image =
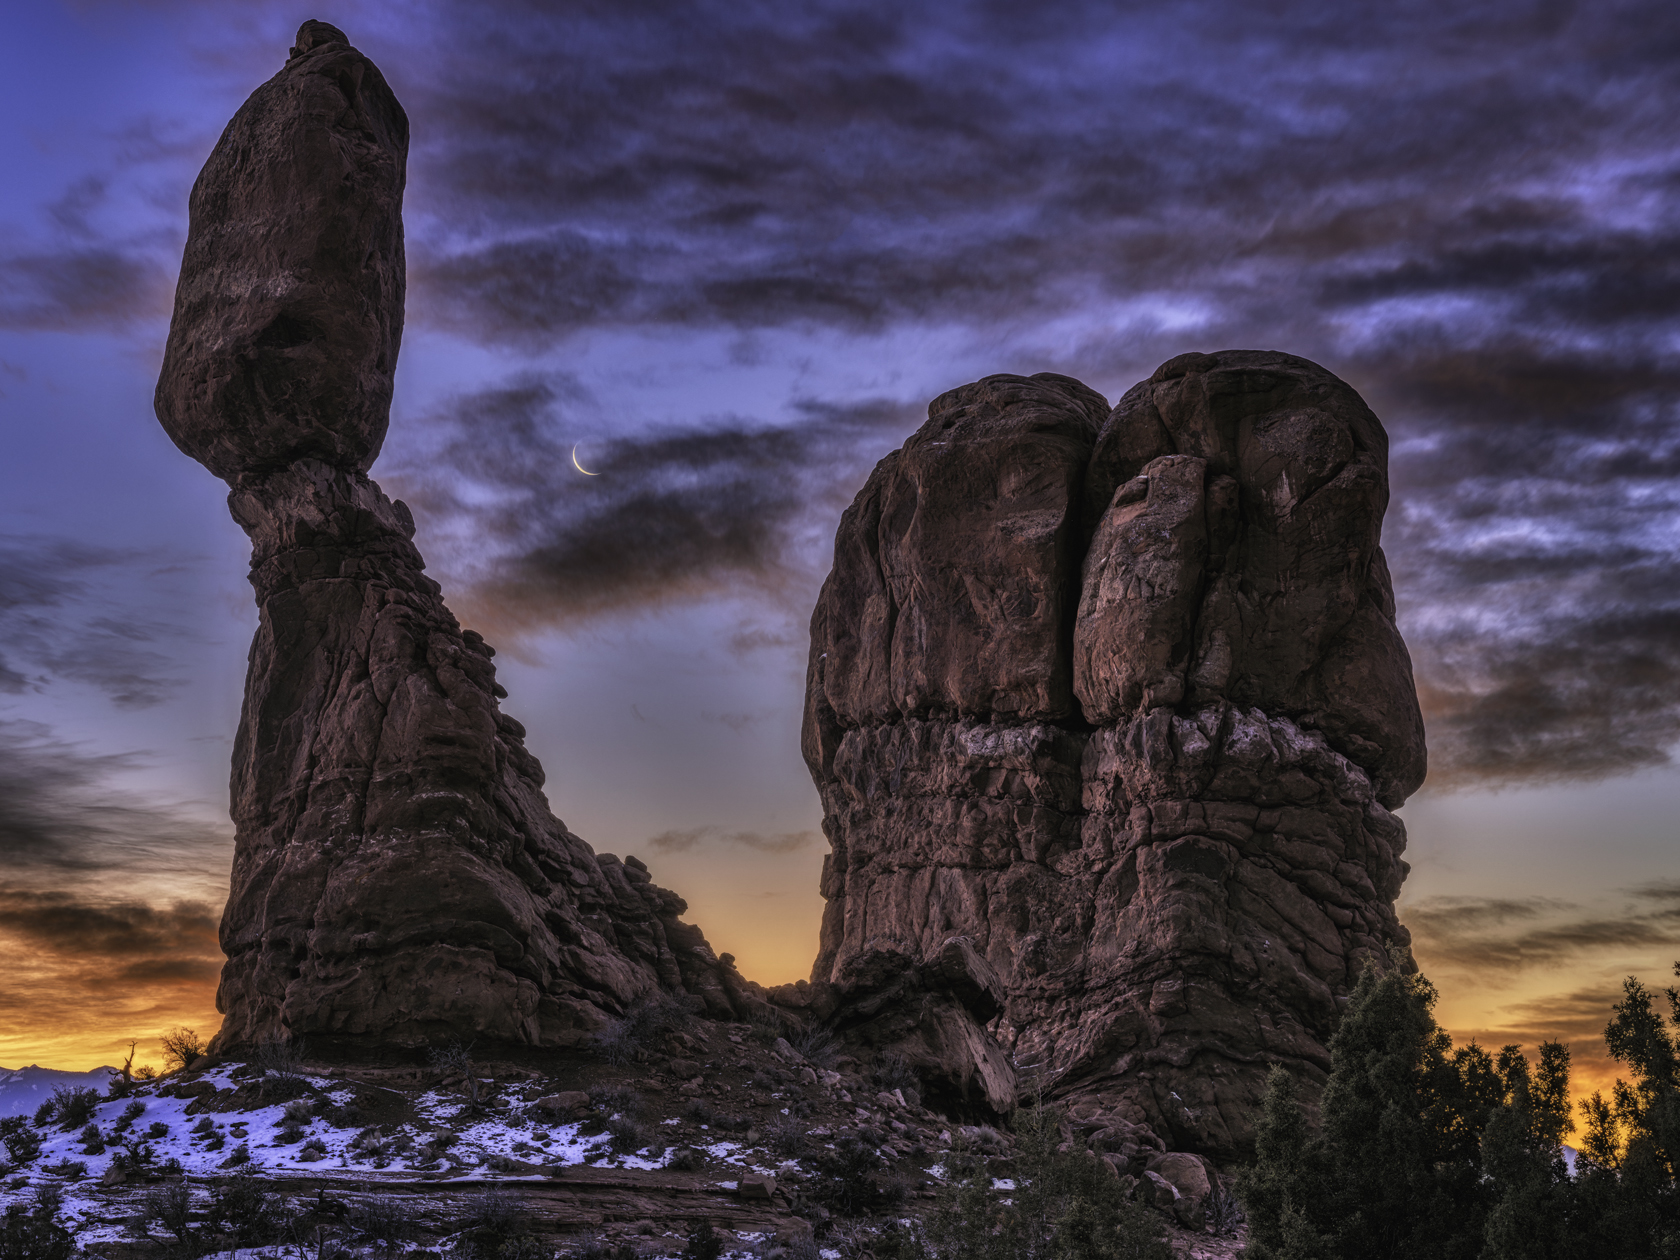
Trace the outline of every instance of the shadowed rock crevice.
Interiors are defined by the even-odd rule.
[[[1120,1117],[1149,1122],[1169,1143],[1227,1157],[1242,1151],[1270,1062],[1321,1078],[1339,1004],[1367,960],[1386,968],[1410,940],[1394,916],[1405,830],[1391,812],[1424,777],[1423,729],[1378,539],[1387,502],[1386,435],[1354,390],[1315,364],[1272,352],[1228,352],[1175,358],[1110,409],[1094,392],[1063,376],[992,377],[940,396],[921,431],[881,462],[840,524],[833,571],[814,611],[803,748],[826,812],[825,917],[811,1002],[857,1043],[903,1053],[928,1080],[1001,1112],[1011,1106],[1024,1068],[1033,1088],[1089,1096]],[[932,978],[954,940],[964,942],[968,982]]]
[[[401,211],[407,144],[407,118],[377,69],[329,24],[306,22],[286,67],[254,93],[228,126],[192,190],[189,236],[157,401],[158,416],[178,446],[230,483],[229,509],[253,542],[251,577],[259,611],[230,783],[237,850],[220,939],[228,957],[218,993],[218,1053],[304,1036],[320,1051],[411,1047],[450,1037],[515,1047],[570,1047],[648,995],[682,995],[698,1013],[734,1018],[763,1005],[760,995],[714,955],[677,895],[655,886],[641,862],[595,853],[551,815],[520,723],[499,712],[492,648],[451,616],[413,543],[412,515],[365,476],[385,436],[401,328],[404,287]]]

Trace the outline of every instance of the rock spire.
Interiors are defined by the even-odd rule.
[[[220,1052],[303,1036],[318,1050],[411,1046],[450,1036],[509,1046],[569,1046],[649,994],[682,994],[710,1014],[733,1017],[761,1000],[680,916],[686,903],[655,885],[637,859],[598,855],[551,815],[520,723],[500,712],[491,647],[451,616],[414,545],[411,513],[366,476],[385,436],[402,325],[404,272],[401,208],[409,131],[405,114],[377,67],[328,23],[305,22],[284,68],[254,93],[229,124],[191,191],[189,234],[155,410],[176,445],[230,484],[229,509],[253,541],[251,578],[259,609],[230,784],[237,851],[220,936],[227,958],[218,994]]]
[[[1271,1062],[1322,1080],[1339,1005],[1364,965],[1411,965],[1393,903],[1404,875],[1404,827],[1391,813],[1424,778],[1424,731],[1379,539],[1388,498],[1386,433],[1354,390],[1318,365],[1283,353],[1183,354],[1129,391],[1116,407],[1072,378],[994,376],[939,396],[919,432],[879,464],[839,525],[833,568],[814,611],[803,744],[833,848],[822,877],[826,906],[812,1004],[856,1042],[902,1053],[937,1089],[1006,1111],[1025,1071],[1052,1093],[1096,1100],[1121,1119],[1149,1123],[1170,1146],[1228,1158],[1241,1152]]]

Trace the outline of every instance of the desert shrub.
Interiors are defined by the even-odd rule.
[[[39,1128],[43,1128],[53,1122],[55,1111],[55,1103],[51,1097],[38,1106],[33,1116],[33,1124]]]
[[[702,1151],[690,1146],[682,1146],[674,1149],[665,1162],[664,1167],[677,1171],[698,1171],[705,1166],[706,1157]]]
[[[327,1148],[323,1139],[319,1137],[312,1137],[305,1142],[301,1148],[302,1151],[311,1151],[324,1156],[327,1152]]]
[[[686,1239],[684,1248],[680,1255],[682,1260],[719,1260],[723,1252],[724,1240],[717,1234],[709,1221],[701,1221],[692,1228]]]
[[[567,1260],[641,1260],[641,1253],[629,1242],[610,1244],[598,1237],[579,1242],[559,1254]]]
[[[832,1150],[818,1150],[810,1160],[815,1175],[810,1183],[810,1193],[822,1205],[839,1214],[849,1216],[880,1210],[895,1204],[903,1199],[903,1186],[881,1177],[886,1167],[877,1147],[856,1134],[843,1134],[835,1143]]]
[[[162,1036],[161,1041],[166,1063],[179,1070],[189,1069],[205,1055],[205,1045],[195,1030],[177,1026],[171,1029]]]
[[[54,1090],[51,1099],[49,1117],[55,1119],[61,1130],[68,1131],[86,1124],[93,1116],[94,1111],[101,1100],[98,1091],[83,1087],[58,1086]]]
[[[283,1121],[289,1125],[305,1125],[315,1116],[315,1107],[309,1099],[295,1099],[286,1104],[282,1112]]]
[[[616,1153],[622,1155],[631,1155],[647,1146],[650,1140],[649,1131],[642,1123],[628,1116],[618,1115],[609,1120],[607,1127],[611,1136],[610,1147]]]
[[[429,1066],[442,1077],[468,1074],[474,1065],[470,1044],[464,1044],[456,1039],[446,1043],[427,1047],[426,1053]]]
[[[119,1117],[112,1125],[111,1132],[114,1136],[121,1136],[129,1130],[136,1119],[146,1111],[146,1104],[142,1101],[136,1099],[129,1102]]]
[[[661,994],[642,999],[630,1007],[623,1016],[611,1022],[595,1036],[595,1050],[607,1061],[616,1065],[629,1064],[660,1048],[669,1034],[679,1030],[693,1019],[693,1013],[686,1003],[668,994]]]
[[[61,1212],[64,1198],[62,1188],[52,1183],[43,1183],[36,1186],[33,1194],[31,1211],[35,1214],[43,1214],[55,1220]]]
[[[749,1022],[749,1035],[762,1046],[769,1047],[774,1045],[790,1028],[780,1015],[774,1011],[761,1009],[753,1012]]]
[[[919,1079],[906,1058],[896,1052],[887,1051],[878,1056],[873,1069],[873,1079],[880,1090],[890,1092],[896,1089],[913,1090],[919,1085]]]
[[[259,1073],[259,1090],[265,1099],[279,1099],[294,1098],[308,1091],[308,1083],[303,1074],[302,1061],[305,1046],[301,1040],[287,1040],[273,1038],[258,1044],[252,1056],[251,1064]]]
[[[409,1201],[401,1197],[375,1195],[361,1201],[352,1208],[348,1222],[356,1236],[365,1243],[399,1251],[402,1245],[415,1239],[419,1232]]]
[[[465,1044],[456,1039],[448,1043],[427,1047],[428,1064],[445,1080],[460,1075],[468,1087],[469,1101],[475,1105],[479,1103],[482,1083],[475,1074],[471,1043]]]
[[[212,1134],[216,1131],[215,1122],[208,1116],[204,1116],[190,1129],[193,1134],[202,1136]]]
[[[464,1226],[451,1243],[448,1253],[456,1260],[535,1260],[536,1256],[552,1254],[538,1249],[536,1242],[511,1198],[501,1191],[487,1191],[474,1203],[464,1222]]]
[[[159,1140],[167,1137],[170,1132],[169,1126],[160,1120],[151,1124],[145,1132],[145,1138],[152,1140]]]
[[[68,1180],[79,1180],[87,1175],[87,1166],[85,1162],[65,1158],[50,1164],[43,1166],[42,1171]]]
[[[4,1146],[8,1162],[15,1166],[27,1165],[40,1155],[41,1139],[24,1116],[0,1118],[0,1145]]]
[[[189,1244],[192,1236],[191,1221],[191,1192],[184,1180],[168,1183],[149,1192],[144,1200],[144,1220],[156,1223],[173,1235],[184,1248]]]
[[[841,1043],[831,1031],[814,1022],[791,1031],[788,1040],[793,1049],[814,1066],[830,1069],[841,1053]]]
[[[616,1084],[606,1084],[591,1087],[588,1092],[592,1105],[609,1117],[616,1114],[638,1119],[644,1118],[646,1113],[646,1100],[640,1092],[630,1087]]]
[[[224,1161],[220,1165],[225,1168],[237,1168],[250,1162],[251,1158],[248,1142],[241,1141]]]
[[[90,1122],[83,1130],[78,1140],[83,1144],[83,1154],[94,1155],[103,1153],[106,1145],[102,1135],[96,1123]]]
[[[810,1142],[805,1124],[788,1117],[782,1117],[774,1120],[764,1128],[765,1145],[776,1155],[784,1159],[797,1159],[810,1149]]]
[[[32,1211],[20,1203],[9,1205],[0,1221],[0,1256],[7,1260],[68,1260],[74,1254],[75,1244],[72,1234],[58,1219],[58,1207],[56,1203],[46,1206],[38,1198]]]
[[[1207,1228],[1217,1236],[1234,1236],[1245,1219],[1239,1200],[1218,1177],[1212,1177],[1209,1194],[1204,1206],[1204,1215]]]
[[[236,1242],[245,1247],[259,1246],[274,1241],[280,1234],[281,1203],[276,1197],[268,1193],[259,1179],[246,1175],[235,1175],[211,1187],[208,1219],[231,1234]]]
[[[113,1166],[128,1172],[142,1172],[156,1164],[156,1152],[150,1143],[139,1137],[133,1136],[125,1141],[112,1160]]]

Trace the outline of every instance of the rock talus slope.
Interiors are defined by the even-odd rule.
[[[686,993],[711,1014],[733,1016],[759,1000],[681,916],[687,907],[634,860],[596,854],[551,815],[521,725],[499,711],[492,649],[450,615],[413,542],[413,518],[366,476],[385,434],[401,329],[404,288],[401,210],[407,142],[407,118],[377,69],[331,25],[306,22],[286,67],[254,93],[228,126],[192,191],[189,235],[156,408],[175,443],[231,484],[230,511],[253,541],[251,579],[260,611],[233,762],[231,791],[237,853],[220,936],[227,958],[217,999],[225,1018],[214,1048],[233,1051],[278,1038],[308,1037],[313,1047],[413,1045],[448,1036],[525,1046],[569,1046],[645,995]]]
[[[841,522],[831,573],[813,615],[803,750],[822,797],[831,852],[822,877],[826,907],[812,1003],[856,1042],[899,1052],[939,1088],[1006,1110],[1023,1080],[1151,1127],[1172,1146],[1231,1158],[1251,1142],[1249,1118],[1272,1062],[1322,1080],[1339,1005],[1364,965],[1409,965],[1408,936],[1394,915],[1406,833],[1392,812],[1424,777],[1423,727],[1379,540],[1387,493],[1385,431],[1354,390],[1317,365],[1282,353],[1239,351],[1174,358],[1114,406],[1065,376],[991,377],[934,399],[925,426],[878,466]]]

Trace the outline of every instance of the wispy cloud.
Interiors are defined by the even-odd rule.
[[[813,578],[809,556],[794,554],[814,512],[837,513],[885,434],[910,425],[909,409],[882,403],[843,408],[806,404],[799,424],[778,427],[725,417],[633,436],[591,436],[587,396],[571,379],[547,374],[462,397],[431,424],[442,437],[440,448],[387,475],[442,540],[465,536],[476,551],[467,599],[503,627],[552,623],[745,588],[775,597],[796,583],[804,596]],[[589,474],[572,457],[581,438]]]
[[[1520,971],[1637,956],[1662,957],[1670,949],[1680,958],[1680,907],[1666,885],[1630,890],[1631,903],[1615,912],[1548,898],[1509,899],[1435,896],[1404,907],[1402,914],[1427,969],[1458,969],[1487,978],[1509,979]]]
[[[818,834],[810,830],[768,835],[750,831],[727,831],[716,826],[704,826],[698,828],[665,831],[651,838],[648,843],[656,851],[667,853],[687,852],[701,846],[732,845],[769,854],[786,854],[808,847],[820,840]]]
[[[158,642],[179,634],[179,629],[144,616],[113,617],[106,601],[112,575],[146,566],[151,558],[138,553],[60,539],[0,536],[0,691],[16,694],[44,686],[55,677],[86,683],[101,690],[119,707],[138,708],[154,704],[184,682],[173,662],[159,649]]]
[[[0,719],[0,874],[15,880],[95,880],[114,872],[126,872],[125,880],[162,879],[196,886],[231,859],[231,824],[212,824],[186,807],[149,801],[115,782],[114,777],[146,764],[145,754],[96,754],[61,739],[39,723]]]

